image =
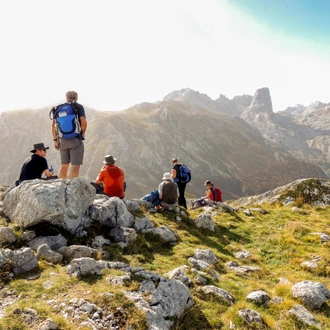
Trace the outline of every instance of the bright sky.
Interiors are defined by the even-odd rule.
[[[142,102],[156,102],[174,90],[190,87],[215,99],[222,93],[230,98],[244,94],[253,95],[258,88],[269,87],[275,112],[300,103],[306,106],[315,101],[330,102],[329,83],[326,78],[330,77],[330,1],[326,0],[76,0],[12,0],[0,2],[1,51],[0,60],[0,111],[30,107],[40,107],[62,101],[67,90],[77,90],[81,104],[100,110],[121,110]]]

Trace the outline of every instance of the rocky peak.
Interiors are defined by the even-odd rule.
[[[266,87],[257,90],[250,105],[249,110],[255,113],[260,113],[265,112],[271,114],[273,113],[271,98],[269,89]]]

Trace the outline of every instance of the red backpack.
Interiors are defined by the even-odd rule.
[[[212,190],[212,195],[211,193],[210,199],[216,202],[222,202],[222,191],[218,188],[214,187]]]

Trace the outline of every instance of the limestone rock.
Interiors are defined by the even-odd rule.
[[[266,303],[271,299],[267,292],[266,292],[263,290],[257,290],[249,293],[246,299],[249,301],[254,303],[258,305],[261,305]]]
[[[288,313],[295,316],[296,318],[309,326],[313,326],[319,329],[321,329],[321,325],[316,319],[313,314],[310,313],[306,308],[301,305],[295,305],[294,307],[290,309]]]
[[[124,202],[120,198],[116,197],[110,197],[102,195],[97,195],[94,201],[91,203],[90,214],[91,219],[103,225],[109,226],[111,228],[119,227],[123,227],[132,228],[134,224],[134,217],[128,210]]]
[[[16,234],[14,232],[12,228],[8,227],[0,227],[0,246],[4,244],[11,243],[12,243],[16,242],[18,238]]]
[[[98,254],[98,250],[93,248],[82,245],[73,245],[69,246],[64,246],[57,250],[58,252],[62,254],[64,259],[69,262],[74,259],[85,258],[91,258],[96,259],[96,258]]]
[[[219,297],[231,304],[233,304],[235,301],[234,297],[229,293],[227,291],[223,289],[212,285],[207,285],[209,286],[205,286],[201,287],[201,289],[204,293],[209,294],[213,294]]]
[[[208,230],[214,231],[214,222],[211,216],[211,215],[204,213],[200,215],[199,215],[197,219],[196,220],[196,226],[199,228],[210,229]]]
[[[307,281],[303,281],[295,284],[292,288],[292,294],[294,298],[298,298],[302,299],[307,308],[312,309],[320,309],[323,304],[330,298],[330,292],[325,285],[319,282]]]
[[[56,252],[51,250],[51,249],[47,244],[43,244],[38,247],[38,248],[36,256],[38,260],[42,259],[47,261],[51,263],[59,263],[61,262],[63,258],[62,254]]]
[[[264,324],[264,322],[262,316],[257,312],[249,308],[247,308],[245,309],[239,310],[238,315],[242,318],[249,324],[254,322]]]
[[[85,180],[78,178],[71,180],[64,179],[50,180],[28,180],[23,182],[18,186],[5,193],[3,204],[5,214],[14,222],[25,228],[35,225],[42,222],[48,222],[54,225],[60,226],[71,233],[75,233],[79,227],[83,227],[90,224],[90,219],[86,215],[87,211],[95,196],[95,189]]]

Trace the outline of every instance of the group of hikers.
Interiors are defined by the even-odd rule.
[[[35,143],[31,151],[32,155],[26,159],[21,169],[19,178],[16,182],[17,185],[26,180],[40,179],[44,176],[46,180],[60,178],[67,178],[72,179],[79,176],[80,167],[83,163],[84,151],[84,142],[87,125],[85,110],[83,106],[77,102],[78,98],[78,94],[74,91],[68,91],[66,94],[66,102],[51,109],[50,113],[50,117],[52,121],[52,131],[54,147],[60,154],[60,168],[57,175],[54,175],[54,169],[48,166],[46,158],[47,150],[50,148],[43,143]],[[162,180],[157,189],[157,196],[152,199],[155,209],[161,211],[165,209],[170,209],[178,205],[187,209],[185,194],[186,184],[191,180],[191,171],[187,166],[179,163],[177,159],[173,157],[171,172],[164,173]],[[112,197],[124,198],[126,188],[125,175],[123,169],[115,165],[116,159],[111,155],[106,155],[103,161],[104,165],[100,171],[95,181],[90,183],[95,187],[97,193],[102,193]],[[222,201],[222,194],[220,188],[215,188],[211,181],[207,180],[204,184],[207,190],[205,196],[194,201],[193,207],[198,207],[210,204],[216,201]],[[68,171],[71,164],[69,175]]]

